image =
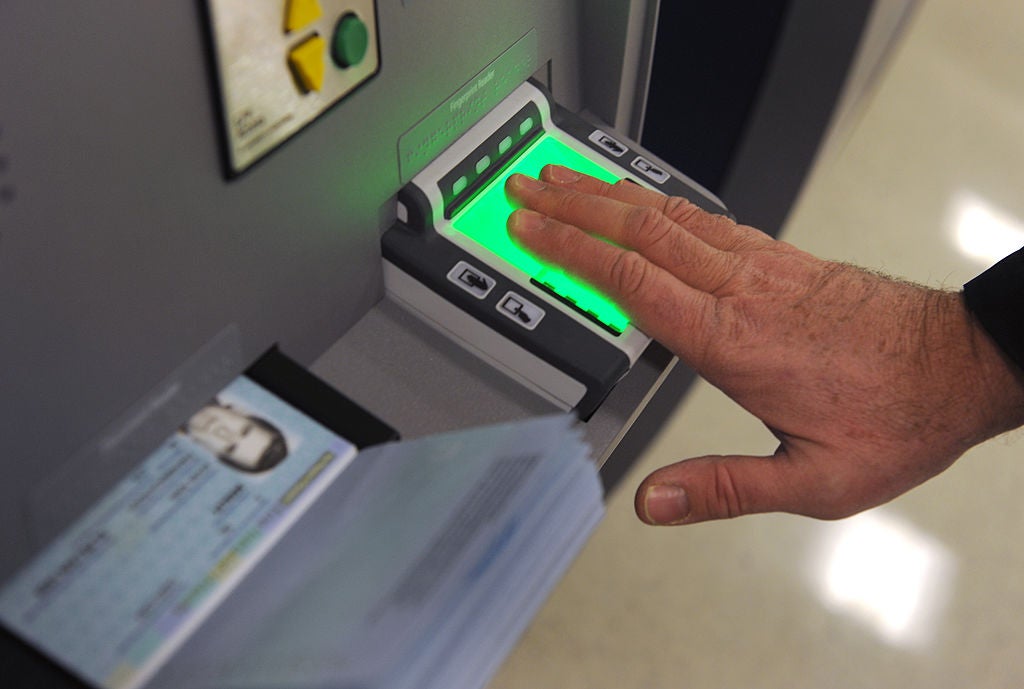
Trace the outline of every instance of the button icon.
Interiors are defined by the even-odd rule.
[[[628,147],[611,136],[600,130],[596,130],[587,138],[591,141],[609,153],[616,157],[620,157],[628,151]]]
[[[325,67],[324,54],[326,42],[319,34],[314,34],[290,50],[287,59],[296,83],[302,92],[320,91],[324,84]]]
[[[545,311],[518,294],[510,291],[498,302],[497,310],[510,319],[528,330],[534,330],[545,315]]]
[[[290,0],[286,5],[285,30],[288,32],[298,31],[308,26],[321,17],[323,13],[319,0]]]
[[[465,261],[460,261],[447,273],[447,279],[454,284],[478,299],[483,299],[491,292],[497,281]]]
[[[669,173],[642,156],[638,156],[631,164],[631,167],[639,171],[652,180],[659,184],[664,184],[670,177]]]
[[[332,41],[331,55],[334,62],[338,67],[344,69],[355,66],[361,63],[368,52],[369,44],[369,28],[355,13],[349,12],[340,18],[336,24]]]

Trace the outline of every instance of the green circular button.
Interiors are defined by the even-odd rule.
[[[355,13],[349,13],[338,19],[333,36],[331,53],[333,61],[341,68],[347,68],[359,64],[365,56],[369,45],[369,32],[365,23]]]

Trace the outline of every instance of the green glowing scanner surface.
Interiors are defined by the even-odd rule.
[[[507,199],[504,189],[505,182],[511,174],[518,173],[536,178],[546,164],[562,165],[609,182],[617,182],[617,177],[592,160],[549,135],[545,134],[522,154],[451,220],[454,229],[480,244],[591,315],[616,333],[622,333],[629,323],[628,317],[618,306],[606,297],[559,268],[543,264],[511,241],[506,230],[506,222],[514,207]]]

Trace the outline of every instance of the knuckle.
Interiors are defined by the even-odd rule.
[[[625,223],[626,229],[636,246],[641,249],[649,247],[659,242],[666,237],[673,228],[673,223],[659,209],[648,206],[636,206],[629,209],[626,214]]]
[[[609,194],[614,190],[630,189],[632,187],[637,187],[636,183],[624,178],[622,178],[615,182],[604,187],[604,192],[607,196]]]
[[[686,199],[681,197],[673,196],[666,196],[663,201],[661,211],[666,217],[679,224],[683,224],[692,219],[702,212],[700,208]]]
[[[715,516],[721,518],[733,518],[747,513],[746,506],[735,480],[728,466],[721,464],[717,464],[712,473],[713,489],[710,495],[713,502],[708,511]]]
[[[585,196],[576,191],[564,189],[550,188],[550,193],[554,194],[554,203],[557,209],[559,216],[569,218],[575,217],[579,212],[583,210],[583,206],[586,202]]]
[[[705,276],[705,282],[703,288],[710,294],[721,297],[732,295],[756,294],[761,291],[757,277],[741,264],[740,259],[727,253],[717,253],[713,256],[707,256],[701,257],[688,254],[679,258],[680,263],[685,262],[694,266]],[[734,300],[739,308],[746,307],[747,302],[742,297]],[[745,311],[741,309],[740,313],[747,315]]]
[[[567,260],[574,248],[578,243],[578,238],[571,229],[567,226],[552,222],[544,234],[547,244],[547,250],[555,260],[562,261]]]
[[[640,255],[634,252],[624,250],[619,253],[612,264],[609,273],[612,286],[621,296],[628,297],[642,293],[650,280],[651,264]]]

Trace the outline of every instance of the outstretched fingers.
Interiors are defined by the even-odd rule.
[[[526,207],[562,223],[579,228],[642,255],[650,262],[668,272],[692,287],[707,292],[714,292],[727,282],[736,269],[738,258],[734,255],[711,246],[681,227],[658,209],[650,206],[636,205],[605,196],[592,195],[550,184],[519,175],[509,177],[507,189],[512,197]]]
[[[726,216],[707,212],[686,199],[670,196],[626,180],[611,184],[562,166],[548,165],[541,172],[540,179],[549,184],[586,194],[605,197],[634,205],[646,206],[656,209],[706,243],[718,249],[729,251],[756,247],[773,241],[770,236],[752,227],[738,224]]]

